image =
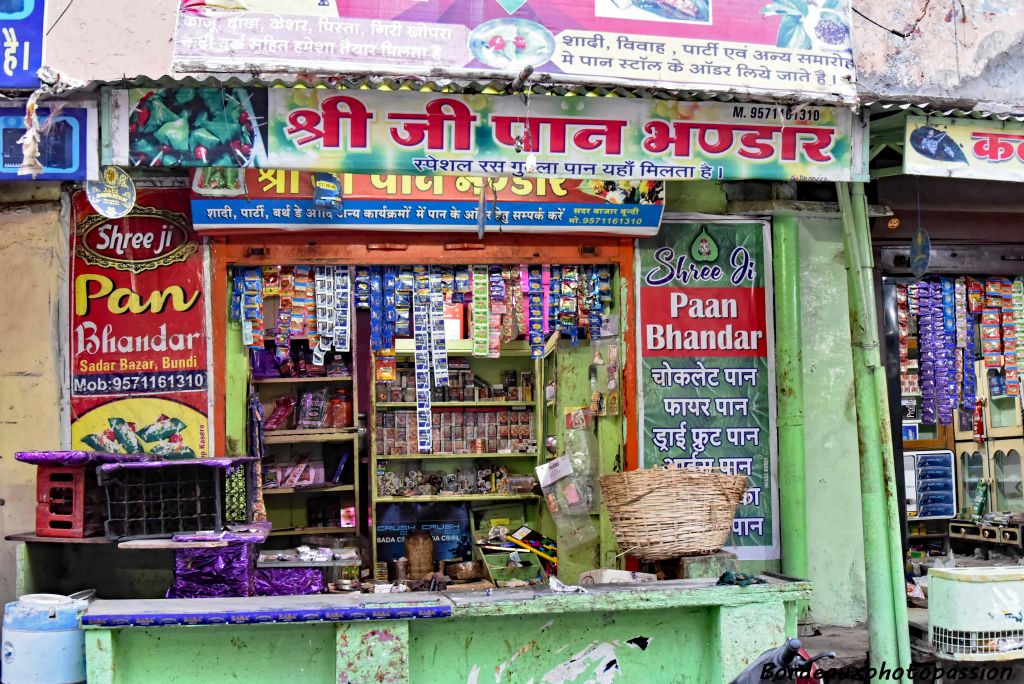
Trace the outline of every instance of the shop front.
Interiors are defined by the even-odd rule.
[[[100,467],[125,479],[153,457],[186,469],[195,458],[250,457],[224,463],[221,532],[163,539],[140,521],[154,511],[109,508],[106,535],[56,543],[44,535],[19,535],[19,592],[70,593],[88,583],[100,596],[83,614],[90,682],[225,679],[245,667],[267,681],[443,681],[528,676],[674,681],[683,670],[707,681],[728,680],[760,653],[794,635],[811,593],[808,565],[800,316],[799,222],[821,221],[836,235],[843,202],[796,200],[824,196],[862,175],[863,131],[852,112],[841,107],[650,98],[582,96],[529,85],[523,75],[504,95],[472,84],[396,84],[397,91],[324,82],[312,87],[152,87],[103,89],[103,164],[129,169],[138,188],[133,207],[121,218],[102,216],[82,193],[71,195],[71,448],[130,456]],[[684,533],[625,545],[601,476],[666,466],[743,480],[727,514],[698,522]],[[742,181],[792,201],[727,201],[723,184]],[[722,196],[717,210],[679,199],[688,183]],[[716,586],[724,570],[759,575],[762,584]],[[670,540],[684,550],[655,560],[645,547]],[[665,511],[648,510],[638,520],[659,522]],[[559,44],[583,48],[585,39],[567,35]],[[75,568],[61,578],[46,568]],[[843,58],[824,57],[841,72]]]
[[[878,199],[894,209],[894,219],[876,222],[872,230],[881,272],[887,372],[898,460],[902,457],[902,512],[906,520],[905,543],[911,562],[924,576],[937,558],[957,553],[957,565],[967,562],[981,566],[1014,564],[1020,555],[1020,516],[1024,508],[1021,486],[1024,439],[1017,358],[1018,329],[1024,317],[1024,289],[1015,224],[1020,211],[1016,184],[1022,179],[1018,145],[1021,139],[1020,123],[976,115],[940,115],[916,109],[900,113],[878,110],[873,127]],[[974,645],[951,645],[933,640],[941,658],[990,658]],[[991,625],[991,633],[1003,642],[1014,627],[1006,616]],[[928,634],[928,612],[911,621]]]

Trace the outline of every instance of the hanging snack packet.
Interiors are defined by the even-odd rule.
[[[281,429],[286,429],[291,424],[297,403],[295,397],[291,396],[280,397],[276,402],[275,407],[270,416],[266,420],[264,427],[264,431],[273,431]]]
[[[327,389],[323,389],[312,392],[307,392],[302,395],[300,402],[298,429],[317,429],[322,428],[326,416],[327,398]]]

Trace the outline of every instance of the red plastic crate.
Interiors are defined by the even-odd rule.
[[[102,532],[105,503],[102,490],[98,485],[95,466],[61,466],[39,465],[37,472],[36,534],[42,537],[81,538],[95,535]]]

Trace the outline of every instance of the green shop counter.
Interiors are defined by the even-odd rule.
[[[810,583],[769,574],[762,585],[718,587],[713,580],[679,580],[640,585],[590,586],[585,594],[556,594],[545,588],[480,592],[326,595],[260,598],[96,600],[81,619],[86,632],[87,667],[89,684],[232,682],[440,683],[621,681],[654,683],[688,681],[718,683],[731,679],[759,654],[797,633],[797,603],[810,597]]]

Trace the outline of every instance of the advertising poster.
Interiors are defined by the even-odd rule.
[[[182,0],[175,40],[174,66],[177,71],[279,71],[294,64],[315,72],[423,74],[439,68],[449,75],[519,74],[527,65],[555,81],[645,83],[658,86],[812,93],[849,101],[856,95],[850,37],[850,6],[848,0],[496,0],[376,1],[352,0],[299,0],[288,3],[287,12],[271,0],[250,0],[229,4],[212,0]]]
[[[189,458],[210,456],[207,405],[208,378],[206,317],[203,290],[203,257],[200,243],[190,227],[188,190],[181,189],[139,190],[135,208],[125,217],[111,220],[95,213],[83,191],[73,196],[73,229],[71,237],[70,356],[72,448],[120,453],[148,453],[167,458]]]
[[[40,83],[36,73],[42,64],[44,32],[45,0],[4,0],[0,5],[0,68],[0,88],[36,89]]]
[[[337,174],[342,201],[334,208],[316,204],[313,174],[297,171],[207,168],[193,172],[192,216],[196,231],[202,233],[271,230],[277,231],[359,229],[418,230],[431,229],[442,221],[448,230],[477,231],[480,197],[485,181],[479,177],[368,175]],[[499,177],[487,182],[487,225],[505,232],[543,232],[610,233],[640,236],[657,234],[663,209],[664,185],[661,181],[613,181]]]
[[[393,561],[406,556],[404,544],[407,534],[417,529],[427,530],[433,537],[434,560],[463,559],[472,559],[472,547],[468,504],[439,502],[427,504],[390,504],[378,507],[380,517],[376,525],[376,540],[379,562]]]
[[[1019,182],[1024,179],[1024,125],[1013,121],[997,121],[908,116],[906,121],[904,153],[904,174],[1009,181]]]
[[[168,90],[137,89],[113,92],[112,164],[124,166],[248,167],[369,174],[498,176],[623,180],[713,180],[849,181],[863,143],[859,126],[854,128],[852,110],[830,107],[765,105],[719,102],[676,102],[635,98],[571,97],[533,97],[527,106],[522,97],[292,88],[251,89],[198,89]]]
[[[774,355],[769,233],[765,224],[757,223],[687,223],[666,225],[657,238],[638,240],[638,344],[642,415],[641,454],[643,467],[712,468],[721,472],[748,475],[748,486],[734,520],[730,548],[741,560],[766,560],[779,558],[774,416]]]

